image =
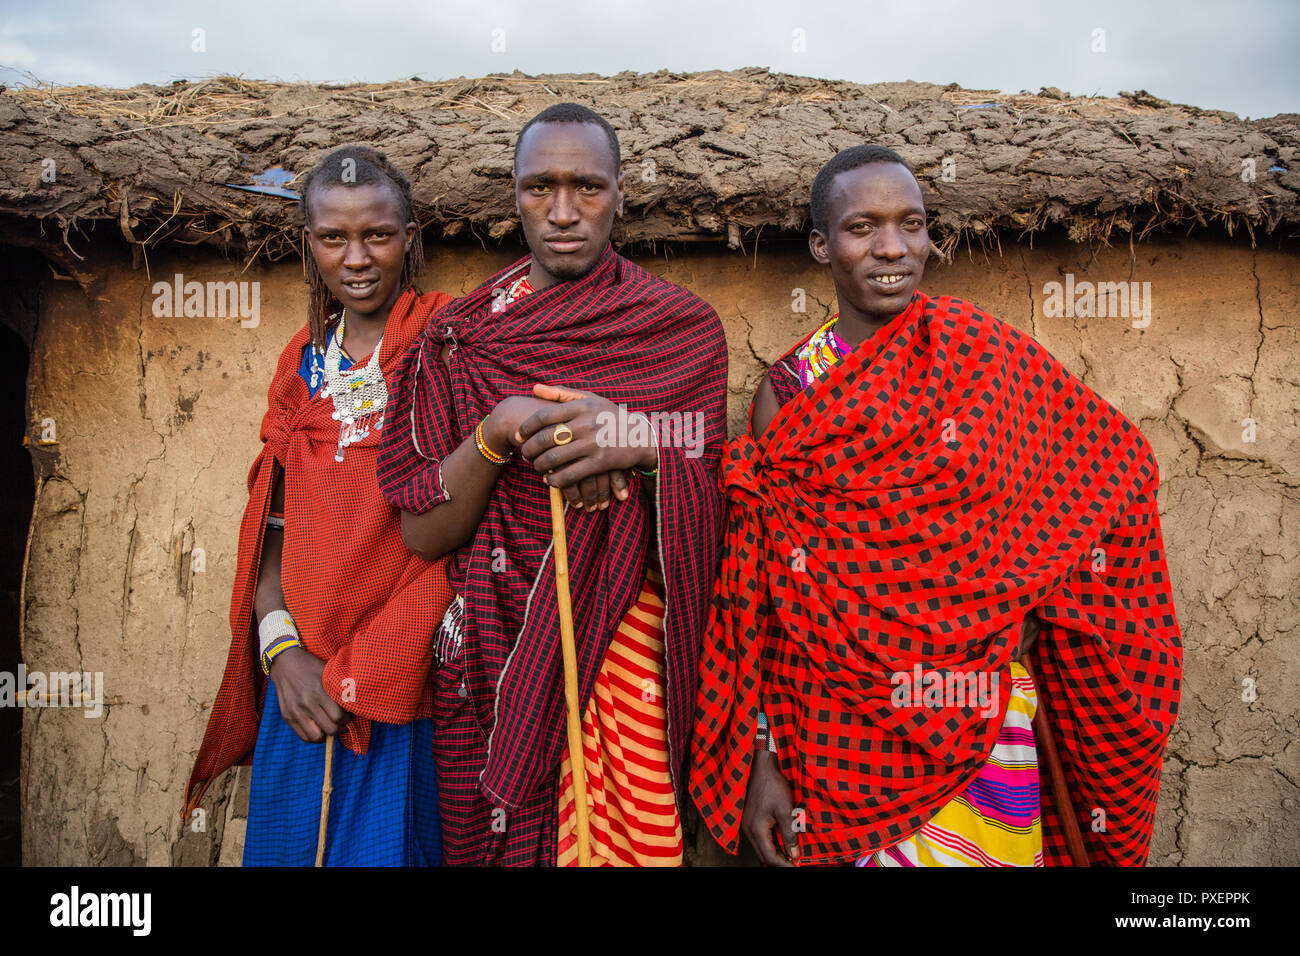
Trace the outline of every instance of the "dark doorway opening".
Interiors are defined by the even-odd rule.
[[[0,247],[0,670],[16,680],[20,658],[20,602],[21,580],[34,498],[33,462],[24,443],[25,435],[39,435],[39,423],[31,433],[27,409],[27,380],[30,352],[38,314],[39,278],[46,270],[45,259],[31,250]],[[0,707],[0,867],[21,865],[21,789],[20,782],[22,710],[14,705]],[[16,694],[26,689],[15,686]]]

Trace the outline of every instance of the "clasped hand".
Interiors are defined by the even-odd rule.
[[[609,400],[589,392],[538,384],[533,387],[533,396],[514,396],[497,403],[484,430],[510,443],[530,463],[548,485],[560,488],[570,506],[592,512],[607,508],[611,499],[626,500],[630,492],[626,470],[638,467],[649,471],[657,466],[657,450],[652,446],[638,446],[603,439],[610,431],[602,425],[619,421],[619,407]],[[567,443],[556,443],[556,430],[559,425],[566,425],[572,437]]]

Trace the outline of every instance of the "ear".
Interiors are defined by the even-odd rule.
[[[618,199],[616,210],[616,216],[621,218],[624,212],[624,172],[620,170],[616,180],[616,187]]]
[[[418,227],[416,221],[411,221],[406,224],[405,231],[405,238],[404,251],[409,251],[414,240]]]
[[[809,246],[810,252],[815,261],[822,265],[828,265],[830,260],[829,252],[826,237],[818,230],[814,229],[810,234],[809,239]]]

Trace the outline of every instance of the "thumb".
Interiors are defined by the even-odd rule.
[[[795,825],[797,820],[802,824],[805,812],[802,808],[797,808],[787,805],[784,813],[780,814],[779,821],[782,839],[787,856],[792,862],[797,861],[800,855],[798,844],[798,831]]]
[[[552,386],[539,383],[534,385],[533,390],[534,396],[542,400],[558,402],[566,402],[589,397],[590,393],[568,388]]]

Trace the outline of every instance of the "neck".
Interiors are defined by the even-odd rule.
[[[846,303],[841,302],[841,310],[834,330],[848,346],[854,349],[888,323],[894,316],[884,317],[869,315]]]
[[[383,332],[391,312],[401,294],[401,288],[394,290],[387,301],[380,307],[368,313],[361,313],[351,309],[347,309],[345,333],[350,340],[355,334],[362,340],[379,338]]]
[[[345,317],[345,334],[350,338],[355,334],[363,338],[368,337],[377,337],[382,335],[388,316],[388,311],[374,313],[363,315],[348,310]]]
[[[552,275],[541,267],[535,259],[532,262],[527,278],[529,283],[535,291],[540,291],[553,285],[559,281]]]
[[[349,310],[344,317],[344,328],[342,346],[345,352],[355,360],[359,360],[364,356],[373,353],[383,336],[388,316],[388,309],[365,315],[355,314]]]

